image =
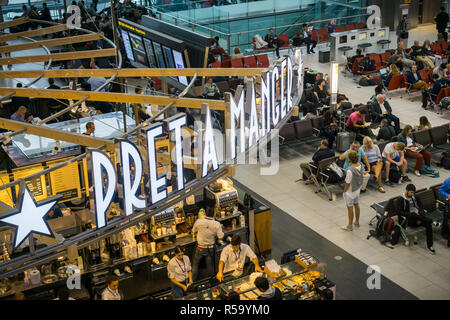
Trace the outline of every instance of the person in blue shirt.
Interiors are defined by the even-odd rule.
[[[349,162],[348,155],[350,151],[353,151],[357,152],[358,156],[358,163],[359,161],[362,165],[366,164],[366,168],[370,168],[370,164],[369,163],[366,155],[364,151],[359,142],[355,140],[350,147],[350,149],[344,153],[339,156],[339,160],[341,160],[341,161],[345,159],[345,164],[344,162],[343,170],[345,171],[349,168],[350,164]],[[369,171],[365,170],[363,176],[363,183],[361,188],[361,192],[365,192],[366,191],[366,187],[370,178],[370,176]],[[363,160],[364,162],[361,161]]]
[[[447,204],[445,208],[445,210],[443,214],[443,222],[441,231],[442,235],[448,241],[446,246],[450,247],[450,206],[450,177],[446,179],[442,185],[439,190],[439,194],[446,200],[447,200]]]

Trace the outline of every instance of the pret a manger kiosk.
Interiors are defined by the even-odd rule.
[[[144,174],[142,157],[138,149],[132,142],[123,140],[118,142],[117,149],[120,154],[120,161],[121,175],[120,180],[113,164],[110,159],[104,152],[97,150],[91,150],[88,156],[94,190],[94,195],[91,199],[91,208],[95,208],[95,213],[98,229],[106,226],[106,213],[112,201],[117,183],[121,184],[125,217],[133,214],[135,210],[143,210],[149,205],[153,205],[167,198],[167,180],[164,176],[158,177],[156,166],[156,156],[155,139],[163,135],[163,125],[169,133],[174,143],[177,191],[184,189],[183,154],[181,143],[182,138],[181,131],[186,122],[186,115],[178,114],[160,123],[153,124],[144,129],[146,135],[148,164],[149,186],[145,195],[138,195],[137,192]],[[255,146],[261,138],[271,133],[272,129],[292,110],[292,96],[293,71],[291,59],[287,57],[277,66],[263,76],[261,82],[260,114],[258,117],[256,95],[253,81],[248,81],[246,91],[242,91],[230,100],[230,110],[229,117],[230,128],[226,128],[226,164],[232,164],[240,154],[244,154],[246,149]],[[202,177],[219,168],[219,164],[209,106],[205,103],[202,107],[202,136],[200,161]],[[280,91],[280,99],[277,101],[277,87]]]

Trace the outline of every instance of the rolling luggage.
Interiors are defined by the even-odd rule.
[[[350,134],[347,132],[339,132],[337,135],[336,144],[336,148],[337,152],[344,152],[348,150],[350,146]]]

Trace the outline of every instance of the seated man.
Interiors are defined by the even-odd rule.
[[[350,70],[352,69],[354,61],[356,60],[354,59],[360,58],[365,56],[363,55],[362,54],[361,48],[360,50],[359,47],[356,51],[356,54],[353,56],[348,58],[347,63]]]
[[[391,68],[394,75],[399,73],[399,70],[402,71],[405,65],[403,60],[401,51],[398,51],[395,53],[388,59],[387,64]],[[393,66],[396,66],[396,68],[393,68]]]
[[[393,127],[389,124],[387,119],[383,119],[380,124],[380,128],[377,136],[377,140],[382,140],[391,141],[392,139],[396,134],[394,127]]]
[[[314,154],[312,158],[312,164],[317,167],[320,161],[334,156],[334,152],[333,150],[329,148],[328,140],[322,140],[320,145],[317,150]],[[312,173],[310,169],[309,163],[304,162],[300,164],[300,167],[303,173],[303,178],[306,182],[306,184],[310,184],[310,178]]]
[[[367,113],[367,110],[363,109],[364,110],[358,110],[351,113],[347,121],[346,126],[347,130],[354,132],[356,132],[357,136],[356,137],[356,141],[357,139],[361,145],[363,137],[364,136],[373,136],[373,134],[369,131],[368,126],[368,125],[365,120],[365,117]]]
[[[24,106],[20,106],[16,112],[11,115],[11,120],[30,123],[33,119],[33,117],[32,115],[28,116],[25,120],[25,116],[27,112],[27,108]]]
[[[449,248],[450,246],[450,193],[450,177],[446,179],[442,185],[439,190],[439,194],[447,201],[447,204],[443,214],[443,222],[441,231],[443,238],[448,240],[447,245]]]
[[[213,79],[214,78],[210,77],[208,78],[208,82],[204,85],[203,96],[208,99],[216,99],[216,100],[220,98],[220,91],[216,84],[214,82],[213,84]]]
[[[394,123],[394,125],[396,132],[400,132],[400,123],[399,118],[392,114],[392,109],[389,103],[389,102],[384,100],[384,96],[382,94],[378,94],[376,98],[376,102],[373,104],[371,110],[373,119],[377,119],[373,122],[379,122],[383,119],[387,119],[389,124]]]
[[[368,169],[369,167],[370,169],[370,165],[367,157],[365,153],[360,146],[361,146],[359,142],[358,141],[354,141],[350,147],[351,148],[344,153],[339,156],[339,160],[345,160],[343,167],[343,170],[346,171],[350,168],[350,164],[348,156],[351,151],[355,151],[358,155],[358,162],[360,162],[364,167],[364,163]],[[361,192],[365,192],[366,191],[366,187],[370,178],[370,176],[369,171],[365,170],[363,176],[363,182],[361,188]]]
[[[421,62],[423,63],[425,68],[433,68],[435,67],[433,61],[428,57],[424,54],[422,46],[419,45],[419,41],[415,39],[414,44],[411,48],[412,50],[411,55],[414,59],[415,57],[416,62]]]
[[[441,79],[446,78],[447,66],[447,64],[445,63],[443,63],[438,66],[437,66],[433,69],[433,73],[431,74],[436,75],[434,74],[438,75],[438,79]]]
[[[411,60],[411,54],[407,53],[403,42],[399,42],[398,45],[398,49],[396,49],[400,52],[402,60],[404,66],[408,68],[411,68],[415,61]]]
[[[424,93],[423,97],[422,106],[426,106],[427,109],[428,105],[428,98],[435,102],[438,95],[441,90],[442,89],[447,87],[450,85],[450,81],[446,78],[439,78],[438,74],[433,73],[432,78],[434,83],[431,88],[427,90],[425,95]]]
[[[376,69],[376,64],[374,60],[369,58],[370,57],[366,56],[358,62],[362,69],[362,71],[366,71],[364,72],[371,71],[375,71]]]
[[[314,89],[314,93],[318,100],[322,103],[326,105],[329,105],[330,100],[330,96],[325,87],[325,83],[326,83],[324,79],[319,79],[321,80],[318,80],[315,88]]]
[[[389,179],[390,166],[395,165],[401,169],[401,177],[398,183],[406,182],[411,180],[405,175],[407,168],[407,161],[404,154],[405,144],[398,142],[391,142],[386,145],[382,153],[383,161],[385,165],[386,171],[386,179],[385,184],[391,186],[392,186],[392,182]]]
[[[426,91],[428,87],[427,85],[422,79],[419,72],[417,70],[417,65],[413,65],[410,72],[408,72],[407,76],[407,80],[409,84],[411,84],[413,89],[417,89],[422,91],[424,97],[425,93],[425,89]],[[426,109],[426,103],[424,106],[422,103],[422,107]]]
[[[416,188],[414,184],[408,184],[406,187],[405,194],[401,197],[397,198],[395,202],[396,214],[407,219],[407,225],[416,227],[418,226],[422,226],[426,229],[427,247],[431,254],[435,254],[435,250],[433,247],[433,235],[432,226],[440,227],[438,223],[434,223],[431,219],[425,216],[424,208],[420,198],[416,198],[415,195]],[[417,235],[414,238],[414,243],[417,243]]]
[[[312,33],[307,30],[307,24],[303,24],[301,34],[303,37],[301,41],[301,43],[306,43],[307,47],[307,54],[314,53],[314,48],[316,47],[317,43],[317,41],[313,40],[311,34]],[[312,44],[312,48],[311,46]]]
[[[275,48],[276,50],[277,59],[278,58],[280,58],[279,49],[284,43],[284,41],[278,38],[275,33],[273,28],[270,28],[269,30],[269,34],[266,35],[264,40],[268,43],[269,48]]]
[[[263,293],[259,294],[258,300],[282,300],[282,295],[281,290],[275,287],[271,287],[266,277],[258,277],[257,279],[256,277],[254,284],[259,291]]]

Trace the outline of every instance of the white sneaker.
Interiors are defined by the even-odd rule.
[[[348,225],[346,226],[342,226],[341,229],[347,231],[353,231],[353,229],[352,225]]]
[[[420,177],[421,175],[419,170],[415,170],[414,172],[416,176]]]
[[[442,223],[434,221],[432,224],[433,227],[438,228],[442,225],[440,224]]]

